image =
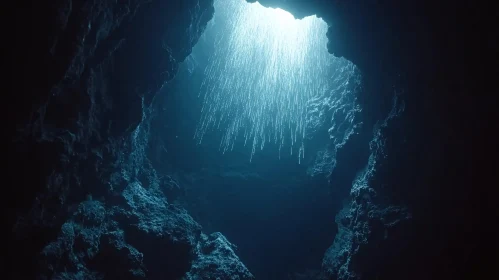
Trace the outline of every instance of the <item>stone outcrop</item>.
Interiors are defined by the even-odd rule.
[[[487,122],[495,118],[494,107],[498,102],[491,83],[494,66],[491,61],[497,61],[498,33],[493,28],[495,20],[491,6],[449,1],[309,1],[260,0],[261,5],[286,9],[299,18],[315,14],[328,22],[328,49],[333,55],[342,56],[355,63],[362,72],[362,89],[357,96],[363,125],[336,153],[336,164],[331,176],[331,187],[336,195],[349,198],[347,219],[338,219],[340,233],[324,258],[324,268],[333,279],[471,279],[491,273],[491,257],[480,249],[491,245],[481,237],[497,234],[491,226],[486,226],[496,213],[490,176],[493,158],[497,157],[496,137],[487,132]],[[386,126],[377,126],[391,113],[394,95],[406,105],[404,111],[389,120]],[[389,227],[381,220],[388,213],[392,220],[401,222]],[[370,174],[359,189],[359,177],[372,167]],[[365,241],[358,243],[350,243],[356,235]],[[382,150],[384,155],[381,159],[376,152]]]
[[[174,182],[157,173],[146,155],[149,138],[149,122],[154,114],[151,104],[162,85],[175,76],[179,65],[189,54],[213,14],[213,1],[83,1],[61,0],[50,3],[19,3],[13,14],[14,32],[18,34],[10,52],[19,59],[12,62],[12,84],[16,90],[12,95],[9,129],[12,141],[8,154],[10,181],[24,188],[13,188],[12,200],[8,202],[8,227],[13,229],[9,244],[10,253],[8,278],[25,279],[40,277],[48,279],[165,279],[180,279],[200,256],[196,250],[205,239],[201,238],[201,227],[182,209],[167,202],[175,196]],[[230,268],[245,275],[251,275],[235,255],[219,254],[211,258],[213,262],[231,262]],[[217,275],[224,277],[224,271],[217,271]],[[190,277],[197,277],[192,271]]]
[[[224,279],[250,280],[255,278],[240,261],[234,252],[237,247],[229,242],[221,233],[216,232],[209,235],[201,234],[201,238],[196,248],[196,253],[197,257],[192,266],[190,271],[186,275],[185,280],[196,280],[207,279],[209,280]]]
[[[234,246],[228,242],[222,234],[214,233],[209,236],[201,233],[201,226],[193,220],[185,210],[166,202],[166,198],[160,190],[145,188],[137,182],[127,186],[118,200],[109,202],[94,200],[91,197],[79,204],[73,214],[62,226],[58,238],[42,249],[40,267],[40,279],[181,279],[185,274],[185,279],[254,279],[251,274],[234,253]],[[114,205],[118,201],[122,202]]]
[[[394,103],[391,111],[384,121],[379,123],[375,128],[373,138],[369,144],[370,154],[367,164],[362,171],[357,174],[350,191],[351,201],[337,214],[336,219],[338,230],[334,243],[326,252],[323,262],[323,269],[330,279],[348,280],[361,279],[371,279],[379,276],[379,270],[384,264],[384,258],[379,258],[389,250],[383,247],[390,243],[392,231],[396,230],[400,223],[410,220],[412,216],[404,205],[393,205],[391,194],[385,191],[384,182],[378,179],[379,175],[377,173],[383,170],[383,165],[395,154],[386,143],[387,139],[383,132],[402,115],[405,107],[404,103],[399,103],[398,98],[394,98]],[[375,260],[372,256],[378,256]]]

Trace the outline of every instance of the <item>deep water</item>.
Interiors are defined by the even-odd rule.
[[[237,254],[257,279],[287,279],[297,273],[318,273],[325,250],[332,242],[337,229],[334,220],[335,213],[342,207],[340,199],[333,197],[326,177],[311,178],[307,173],[307,164],[298,162],[297,158],[285,152],[279,159],[278,146],[270,145],[263,151],[256,154],[250,163],[249,158],[251,148],[242,144],[233,150],[224,154],[218,149],[218,143],[221,132],[215,132],[200,144],[192,137],[200,112],[192,109],[198,107],[201,101],[196,91],[202,79],[202,67],[188,69],[188,64],[184,64],[175,80],[168,84],[164,93],[165,99],[164,112],[159,119],[167,129],[162,134],[167,150],[163,153],[164,160],[171,163],[171,169],[185,189],[185,193],[179,197],[177,203],[184,205],[189,212],[203,227],[206,232],[221,232],[238,247]]]
[[[226,133],[223,127],[208,130],[201,141],[193,136],[202,116],[204,97],[203,87],[215,87],[216,79],[206,80],[207,70],[221,45],[228,43],[216,39],[229,30],[226,26],[225,12],[214,18],[190,56],[182,63],[176,78],[166,84],[160,94],[159,106],[161,110],[155,121],[158,128],[155,132],[164,144],[165,150],[161,150],[161,156],[168,166],[164,168],[174,175],[184,190],[175,203],[183,205],[206,232],[222,232],[237,248],[237,254],[257,279],[294,279],[300,277],[313,277],[320,273],[322,260],[326,250],[333,242],[337,229],[334,217],[343,206],[345,196],[333,196],[333,192],[340,193],[337,189],[331,189],[326,173],[311,177],[309,171],[314,165],[314,155],[329,138],[327,133],[311,130],[324,138],[313,141],[315,134],[310,134],[303,161],[285,147],[281,151],[280,143],[268,142],[261,151],[252,152],[252,143],[244,144],[244,137],[239,137],[232,150],[226,151],[220,141]],[[221,70],[220,79],[231,79],[249,82],[243,76],[239,77]],[[258,64],[241,63],[241,67],[249,67],[248,71],[262,71]],[[314,77],[319,80],[314,83],[313,78],[306,78],[319,88],[321,77]],[[297,84],[296,94],[305,94],[306,88],[301,89]],[[278,88],[279,84],[268,84],[269,88]],[[225,99],[231,98],[230,86]],[[269,90],[263,94],[278,94]],[[325,120],[320,120],[316,125],[321,126]],[[209,103],[204,107],[217,105]],[[334,88],[330,94],[334,96]]]
[[[186,208],[196,221],[202,225],[205,232],[222,232],[237,248],[236,253],[257,279],[294,279],[318,277],[325,251],[333,242],[337,229],[334,216],[343,206],[345,196],[333,196],[342,193],[335,188],[331,189],[327,176],[327,169],[312,178],[309,169],[314,167],[314,153],[322,148],[329,135],[308,124],[308,140],[302,160],[285,145],[283,149],[280,143],[270,142],[253,153],[251,141],[245,144],[242,132],[231,150],[226,151],[220,141],[226,133],[223,124],[204,133],[202,141],[193,135],[202,120],[202,110],[209,106],[218,106],[211,100],[206,101],[204,88],[216,87],[217,79],[233,81],[243,80],[244,87],[250,87],[251,79],[229,73],[235,69],[224,69],[218,64],[212,66],[213,60],[233,50],[222,45],[229,43],[216,39],[230,30],[225,16],[231,12],[225,11],[214,18],[190,56],[181,65],[178,75],[165,86],[160,94],[161,113],[156,118],[157,126],[163,129],[154,132],[164,141],[165,150],[161,151],[161,157],[170,165],[168,172],[173,173],[184,190],[176,202]],[[241,75],[254,71],[263,71],[259,62],[254,64],[241,62],[239,67],[249,67],[243,71],[238,70]],[[268,90],[262,94],[273,95],[284,80],[267,85]],[[223,99],[240,98],[234,91],[242,89],[228,87]],[[208,67],[220,67],[219,74],[211,79],[207,79]],[[305,77],[318,89],[321,83],[321,77]],[[307,88],[300,88],[298,80],[294,95],[306,94]],[[330,99],[341,95],[340,89],[329,89]],[[328,128],[328,121],[319,119],[315,126]],[[307,110],[321,111],[321,106],[313,107],[309,104]],[[240,48],[257,48],[248,41],[249,47],[241,44]],[[315,102],[326,103],[327,98],[321,97]],[[337,100],[340,105],[348,106],[344,100]],[[293,83],[293,77],[283,77]],[[267,128],[266,134],[272,134],[271,128]],[[276,115],[262,115],[271,119]],[[247,129],[251,129],[251,123],[247,123]],[[339,110],[352,110],[347,107]],[[343,77],[338,75],[340,82]]]

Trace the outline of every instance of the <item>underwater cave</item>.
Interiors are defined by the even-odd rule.
[[[215,14],[190,54],[180,66],[176,77],[165,85],[159,96],[163,114],[157,115],[157,125],[163,127],[159,137],[164,144],[162,159],[171,165],[164,169],[181,185],[185,193],[179,200],[206,232],[221,232],[238,247],[237,255],[257,279],[287,279],[297,274],[318,274],[325,251],[333,242],[336,229],[334,217],[347,201],[348,188],[333,188],[336,195],[332,195],[327,178],[334,168],[336,149],[360,128],[360,111],[355,92],[360,90],[360,73],[353,64],[345,59],[335,57],[327,51],[327,23],[314,16],[296,19],[288,12],[238,0],[218,0],[214,2]],[[368,155],[355,154],[366,161]]]
[[[491,7],[445,1],[238,0],[57,0],[50,4],[35,1],[18,3],[8,19],[12,25],[6,36],[14,39],[9,47],[9,94],[6,211],[7,244],[6,279],[153,279],[212,280],[238,279],[287,280],[496,279],[499,245],[496,240],[499,209],[495,203],[496,137],[489,132],[497,127],[495,120],[496,99],[491,61],[498,48],[495,16]]]

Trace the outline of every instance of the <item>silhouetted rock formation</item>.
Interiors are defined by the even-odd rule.
[[[492,257],[481,250],[491,245],[482,237],[497,234],[493,226],[487,224],[497,212],[493,198],[489,175],[497,152],[494,142],[498,138],[487,133],[486,123],[495,118],[494,109],[498,97],[490,92],[495,87],[491,84],[493,69],[497,68],[492,61],[497,61],[498,33],[490,27],[498,24],[489,5],[464,3],[449,1],[320,1],[260,0],[261,5],[284,8],[299,18],[314,14],[325,19],[330,26],[328,32],[330,53],[347,58],[359,67],[363,76],[363,89],[358,98],[362,111],[363,129],[337,153],[337,165],[331,176],[331,185],[337,194],[349,193],[351,203],[342,217],[349,217],[347,221],[339,221],[340,235],[325,257],[324,268],[335,279],[472,279],[486,275],[493,267]],[[408,211],[389,212],[391,219],[403,221],[411,214],[410,221],[388,226],[382,221],[382,211],[388,205],[401,206]],[[392,117],[386,126],[375,126],[377,121],[382,122],[389,114],[394,95],[405,104],[404,111]],[[351,170],[361,171],[365,187],[358,189],[359,176]]]
[[[18,60],[12,63],[12,84],[16,88],[11,105],[9,123],[13,144],[8,157],[11,182],[24,187],[12,189],[12,199],[8,203],[8,226],[13,229],[9,250],[11,256],[10,277],[17,279],[30,279],[38,277],[49,279],[99,279],[103,277],[114,279],[174,279],[182,277],[190,270],[192,262],[201,263],[200,269],[189,272],[190,279],[196,279],[196,272],[228,278],[227,273],[238,271],[244,280],[252,277],[234,253],[214,253],[208,262],[206,254],[197,251],[211,240],[201,233],[201,227],[183,210],[168,203],[164,193],[171,193],[170,182],[159,178],[145,155],[148,139],[148,122],[152,113],[149,107],[155,95],[165,82],[174,77],[179,65],[189,54],[214,12],[212,1],[129,1],[125,2],[60,0],[49,4],[38,2],[19,4],[13,15],[19,40],[14,42],[12,53]],[[210,263],[231,264],[226,271],[201,264]],[[222,251],[228,242],[218,244]],[[90,195],[98,200],[84,199]],[[35,257],[41,251],[41,258]]]

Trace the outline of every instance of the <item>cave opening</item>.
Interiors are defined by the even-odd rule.
[[[496,59],[497,53],[497,8],[478,1],[385,1],[257,0],[264,6],[284,9],[264,9],[254,0],[187,0],[85,1],[59,0],[48,4],[44,1],[14,1],[7,7],[5,32],[8,76],[5,83],[7,140],[4,216],[7,233],[7,261],[2,279],[288,279],[497,279],[497,239],[497,218],[496,183],[498,141],[493,133],[497,110]]]
[[[327,49],[327,24],[315,15],[298,20],[284,10],[264,7],[258,3],[248,3],[242,0],[215,0],[215,13],[192,52],[181,65],[177,76],[163,87],[160,119],[164,132],[160,135],[166,149],[161,154],[164,172],[171,174],[185,190],[175,202],[186,208],[207,233],[220,232],[238,247],[237,254],[257,279],[298,279],[302,274],[310,277],[319,272],[324,253],[333,242],[337,229],[334,217],[343,206],[345,197],[327,181],[336,164],[336,151],[361,125],[359,114],[361,110],[356,98],[361,78],[358,69],[348,60],[331,55]]]

